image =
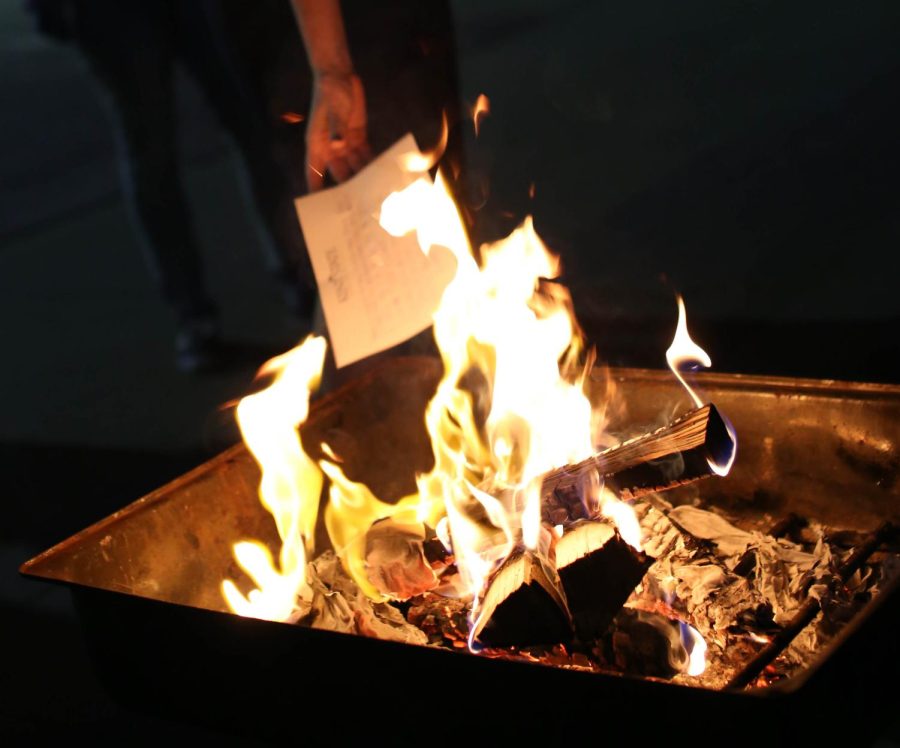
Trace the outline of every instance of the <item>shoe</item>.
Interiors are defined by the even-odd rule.
[[[222,344],[217,321],[214,315],[207,315],[198,317],[192,317],[181,321],[175,340],[175,362],[178,369],[186,373],[197,373],[210,371],[219,367],[222,362]]]

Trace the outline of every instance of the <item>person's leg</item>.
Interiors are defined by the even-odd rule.
[[[179,321],[194,337],[211,335],[215,314],[203,281],[200,254],[178,175],[175,134],[175,108],[172,73],[174,52],[170,3],[151,0],[122,3],[117,0],[84,0],[75,6],[79,43],[106,92],[115,130],[122,181],[128,205],[136,220],[150,268]]]
[[[221,3],[191,0],[180,4],[179,29],[179,55],[204,91],[222,123],[234,138],[247,171],[255,205],[266,233],[265,242],[269,269],[280,283],[286,300],[294,313],[306,319],[310,316],[315,295],[307,253],[293,202],[294,196],[288,176],[275,160],[276,128],[260,105],[260,97],[253,95],[254,83],[250,69],[232,47]],[[240,5],[241,13],[269,13],[262,7]],[[302,162],[302,154],[298,154],[297,169]]]

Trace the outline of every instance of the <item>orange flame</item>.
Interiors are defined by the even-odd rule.
[[[406,171],[413,174],[426,172],[436,165],[446,150],[449,136],[449,127],[446,112],[442,112],[441,131],[437,144],[429,151],[423,153],[415,151],[404,154],[400,159],[401,166]]]
[[[256,585],[245,598],[232,580],[222,581],[222,593],[231,610],[240,615],[279,621],[287,620],[295,609],[297,600],[306,590],[306,550],[311,550],[323,475],[303,449],[297,429],[308,417],[310,392],[319,384],[326,347],[324,338],[310,336],[298,347],[269,361],[260,371],[260,375],[276,375],[270,387],[240,400],[236,414],[246,444],[262,470],[259,494],[261,502],[273,516],[282,545],[277,569],[268,548],[256,541],[243,541],[234,545],[234,553],[239,565]]]
[[[390,504],[380,501],[365,484],[349,481],[337,464],[323,459],[319,464],[322,470],[329,479],[329,502],[325,511],[325,524],[332,544],[344,567],[360,588],[369,598],[379,602],[387,599],[374,586],[369,580],[366,571],[365,551],[367,530],[377,521],[389,517],[408,525],[437,524],[437,518],[431,506],[424,502],[416,495],[405,497],[395,504]]]
[[[480,134],[480,124],[484,117],[490,114],[490,101],[486,95],[482,93],[477,98],[472,110],[473,123],[476,137]]]
[[[615,524],[623,540],[639,552],[643,550],[642,543],[642,531],[637,517],[632,506],[620,500],[610,492],[601,506],[601,514]]]
[[[445,371],[424,416],[436,463],[429,473],[417,476],[417,492],[391,505],[378,499],[366,485],[348,480],[332,450],[322,444],[326,457],[316,465],[304,452],[296,428],[307,418],[310,393],[320,377],[326,347],[323,338],[309,337],[301,346],[268,363],[261,372],[277,375],[270,388],[241,400],[237,413],[244,439],[263,471],[259,498],[274,517],[282,544],[277,568],[267,548],[254,540],[235,544],[237,562],[257,586],[245,597],[231,580],[224,580],[221,589],[231,609],[239,614],[286,621],[310,592],[306,582],[306,552],[311,549],[324,473],[330,482],[324,521],[333,546],[348,573],[371,599],[385,599],[367,577],[366,535],[374,523],[389,517],[404,525],[429,525],[453,552],[465,595],[473,600],[469,622],[478,630],[481,596],[490,574],[518,547],[537,549],[550,539],[550,531],[542,527],[540,507],[543,475],[552,469],[589,458],[601,440],[603,423],[585,393],[585,379],[593,359],[587,354],[568,291],[556,282],[561,264],[539,239],[530,216],[503,241],[481,246],[481,265],[475,260],[461,217],[440,170],[432,183],[427,171],[437,162],[447,143],[446,117],[441,140],[433,153],[408,154],[401,163],[415,180],[383,201],[379,221],[395,237],[413,232],[426,255],[439,246],[454,255],[457,269],[433,315],[434,333]],[[620,500],[594,476],[584,495],[593,514],[611,519],[626,542],[641,550],[641,529],[631,506]],[[680,316],[675,338],[667,354],[670,365],[698,405],[702,402],[682,378],[679,367],[694,360],[709,366],[709,358],[688,336],[683,301],[679,298]],[[699,671],[705,643],[691,638],[691,670]]]
[[[575,320],[568,291],[555,282],[561,266],[539,238],[530,218],[503,241],[481,247],[482,265],[475,261],[459,212],[440,171],[432,183],[426,174],[384,200],[379,220],[384,229],[396,237],[414,232],[424,254],[439,246],[453,253],[458,266],[433,316],[435,338],[443,360],[444,374],[424,417],[435,457],[434,469],[417,477],[418,493],[392,506],[380,501],[366,487],[348,480],[337,464],[325,461],[319,464],[332,483],[325,523],[348,571],[369,596],[380,598],[366,578],[363,551],[366,530],[378,519],[402,512],[404,522],[417,521],[435,527],[444,544],[452,547],[465,593],[474,600],[471,613],[472,629],[477,629],[480,595],[490,574],[518,545],[535,550],[542,540],[540,505],[543,474],[554,468],[584,459],[594,453],[595,430],[602,425],[583,390],[587,367],[582,336]],[[632,509],[606,490],[596,510],[612,519],[628,542],[640,548],[640,529]]]
[[[550,469],[586,458],[593,452],[591,405],[583,390],[584,370],[579,368],[584,348],[567,290],[550,282],[559,275],[559,262],[540,241],[529,218],[505,240],[482,247],[482,267],[474,260],[460,216],[440,172],[432,185],[424,177],[384,200],[380,222],[393,235],[415,231],[422,250],[428,254],[435,245],[449,249],[457,260],[457,270],[434,314],[434,333],[444,363],[444,375],[426,411],[426,424],[435,456],[434,470],[418,479],[420,496],[445,507],[452,545],[466,589],[474,597],[473,620],[478,619],[477,600],[489,573],[519,544],[535,549],[540,539],[540,495],[542,475]]]

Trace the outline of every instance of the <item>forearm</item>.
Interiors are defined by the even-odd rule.
[[[363,84],[355,73],[348,47],[339,0],[291,0],[300,31],[314,77],[311,106],[305,134],[306,150],[307,183],[311,191],[323,188],[326,171],[336,182],[342,182],[360,170],[371,158],[367,137],[367,120]]]
[[[339,0],[292,0],[293,8],[311,67],[315,75],[348,75],[353,73],[352,61],[349,53]]]

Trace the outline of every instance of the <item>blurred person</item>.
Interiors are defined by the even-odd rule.
[[[251,5],[239,0],[222,0],[227,36],[248,74],[253,100],[273,130],[275,154],[298,196],[345,180],[380,152],[411,131],[422,148],[432,148],[440,139],[444,114],[452,124],[458,117],[457,72],[452,17],[447,0],[379,0],[272,0]],[[372,361],[346,366],[338,376],[329,353],[322,389],[356,375]],[[448,175],[452,178],[460,145],[452,127],[445,162],[451,165]],[[388,353],[411,352],[433,347],[427,334]],[[326,333],[321,306],[317,305],[314,328],[317,333]]]
[[[222,352],[217,308],[207,289],[200,250],[178,173],[174,73],[176,63],[181,63],[194,79],[237,146],[248,173],[256,208],[266,233],[269,267],[279,282],[290,310],[303,320],[311,315],[315,297],[306,252],[293,204],[293,193],[287,176],[274,159],[270,146],[272,133],[260,111],[250,101],[239,59],[235,58],[225,37],[220,3],[209,0],[29,0],[40,30],[56,39],[74,39],[104,88],[113,118],[123,189],[145,244],[148,263],[176,318],[175,354],[177,367],[190,372],[212,368],[221,362]]]
[[[274,270],[289,290],[299,274],[312,278],[292,198],[347,179],[408,131],[424,149],[439,141],[443,116],[455,122],[458,110],[455,48],[449,2],[409,0],[268,0],[250,5],[242,0],[135,0],[126,4],[112,0],[30,0],[33,5],[44,8],[38,23],[55,30],[65,26],[62,15],[45,9],[67,9],[79,43],[110,94],[117,120],[126,191],[149,241],[151,264],[179,320],[175,359],[183,369],[194,370],[212,365],[218,342],[217,314],[204,286],[200,257],[177,175],[172,74],[175,61],[182,61],[204,90],[220,119],[235,139],[250,169],[257,205],[280,250],[273,259]],[[315,296],[301,294],[295,307],[307,312]],[[459,158],[453,136],[447,153]],[[317,307],[318,331],[324,331],[321,309]]]
[[[457,122],[459,106],[453,25],[448,1],[385,0],[377,3],[353,0],[291,0],[307,55],[312,78],[312,94],[305,136],[304,166],[309,191],[319,190],[329,181],[342,182],[362,167],[374,154],[384,150],[410,131],[421,148],[429,149],[439,142],[444,121]],[[323,376],[323,389],[351,379],[383,357],[401,354],[437,353],[430,329],[403,344],[337,371],[330,351]],[[449,179],[460,167],[459,139],[452,133],[444,155],[444,163],[450,166]],[[315,331],[324,333],[325,326],[321,305],[317,305]]]

